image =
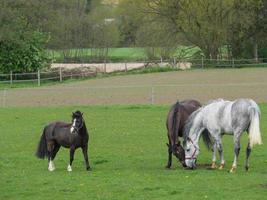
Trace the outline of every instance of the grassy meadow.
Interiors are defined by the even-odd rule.
[[[148,52],[149,50],[151,54],[152,49],[147,48],[135,47],[121,47],[117,48],[109,48],[107,58],[108,61],[122,62],[125,61],[143,61],[147,59],[148,59]],[[196,53],[200,51],[197,47],[180,46],[174,50],[170,51],[170,56],[189,58],[193,56]],[[65,54],[66,54],[68,58],[78,58],[85,59],[88,63],[88,57],[89,59],[92,55],[92,49],[86,48],[82,49],[73,49],[65,50]],[[47,50],[48,55],[52,58],[57,62],[62,62],[64,59],[64,51],[62,50]],[[154,48],[154,55],[155,59],[160,59],[160,48]],[[97,49],[93,49],[94,52]]]
[[[0,150],[0,199],[124,199],[230,199],[265,199],[267,194],[267,151],[265,134],[267,130],[267,104],[260,104],[262,112],[262,120],[261,127],[264,145],[256,146],[252,151],[250,162],[251,167],[249,173],[244,170],[245,151],[247,136],[243,135],[242,139],[240,157],[236,174],[227,173],[234,157],[232,136],[225,136],[223,140],[226,162],[226,167],[223,171],[215,170],[208,170],[205,165],[211,162],[211,152],[206,150],[201,140],[201,150],[198,160],[199,167],[196,171],[185,170],[173,158],[173,166],[171,170],[164,169],[167,159],[167,148],[165,144],[167,142],[165,122],[169,106],[151,106],[145,105],[133,106],[99,106],[55,107],[15,108],[1,108],[0,126],[1,130]],[[70,121],[71,112],[77,109],[83,110],[85,120],[90,133],[89,157],[93,171],[89,172],[85,171],[81,150],[76,151],[72,172],[67,172],[66,168],[68,164],[69,156],[68,150],[61,148],[55,160],[56,171],[52,172],[47,171],[47,161],[37,159],[34,155],[43,127],[49,122],[56,120]]]

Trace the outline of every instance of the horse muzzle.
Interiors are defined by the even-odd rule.
[[[189,159],[191,160],[187,160],[186,159],[185,164],[188,169],[195,169],[196,167],[196,159]]]

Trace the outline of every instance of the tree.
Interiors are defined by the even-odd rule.
[[[263,23],[261,18],[262,6],[262,1],[258,0],[249,0],[243,1],[239,0],[235,0],[234,2],[232,15],[228,30],[227,43],[229,44],[232,57],[236,58],[240,58],[245,57],[247,58],[255,56],[257,61],[257,48],[258,40],[262,31]]]
[[[176,34],[181,33],[185,39],[193,45],[198,46],[203,52],[207,58],[211,58],[216,59],[219,53],[219,48],[225,43],[226,39],[226,32],[230,14],[233,2],[229,0],[230,1],[220,0],[199,0],[195,1],[181,0],[146,0],[148,12],[164,17],[168,22],[172,29]]]
[[[258,0],[247,0],[243,1],[239,0],[198,0],[194,1],[184,0],[139,0],[138,3],[143,2],[143,11],[149,14],[160,16],[166,20],[165,24],[169,26],[169,30],[173,30],[174,34],[182,34],[186,41],[191,44],[199,47],[207,58],[211,58],[216,59],[220,53],[220,49],[227,44],[229,47],[230,54],[235,57],[238,57],[246,50],[252,49],[246,45],[252,43],[257,44],[256,39],[259,35],[261,27],[257,24],[265,24],[263,22],[263,10],[266,11],[266,8],[260,7],[264,1]]]
[[[24,72],[35,71],[45,66],[48,60],[46,54],[44,50],[45,45],[49,38],[47,34],[41,32],[37,29],[34,28],[33,24],[30,23],[25,12],[27,7],[32,5],[30,1],[27,5],[24,1],[20,0],[21,1],[1,1],[0,4],[0,21],[1,25],[0,30],[0,71],[5,72],[15,71],[16,72]]]

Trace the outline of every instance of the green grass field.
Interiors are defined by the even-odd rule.
[[[146,54],[147,49],[145,48],[131,47],[123,47],[119,48],[109,48],[108,54],[108,58],[106,58],[110,61],[137,61],[141,60],[143,61],[147,59],[148,59],[147,52]],[[192,56],[196,53],[200,51],[199,48],[195,47],[179,46],[176,50],[171,53],[171,56],[181,57],[188,58]],[[88,57],[92,56],[92,54],[91,49],[87,48],[83,49],[70,49],[68,52],[68,57],[72,58],[79,57],[88,60]],[[64,55],[62,50],[47,50],[47,52],[49,56],[57,61],[63,61],[64,59]],[[157,47],[155,50],[155,55],[156,59],[160,59],[160,55],[159,50]]]
[[[143,48],[110,48],[109,51],[108,55],[108,59],[113,60],[141,60],[146,58],[145,51]],[[69,52],[69,57],[75,57],[77,52],[79,57],[83,57],[84,58],[89,56],[90,58],[91,54],[91,49],[71,49]],[[53,58],[56,60],[63,60],[63,51],[61,50],[48,50],[48,54]]]
[[[261,130],[262,129],[264,145],[255,147],[252,152],[250,161],[251,167],[247,174],[244,169],[244,160],[247,135],[242,136],[241,152],[237,174],[228,174],[233,158],[233,144],[231,136],[225,136],[223,140],[226,162],[226,167],[223,171],[215,170],[209,170],[203,165],[211,162],[211,152],[207,151],[201,142],[201,152],[198,158],[199,169],[193,171],[182,169],[175,159],[172,170],[165,170],[167,158],[167,149],[165,144],[167,140],[165,124],[166,116],[169,106],[102,106],[72,107],[14,108],[1,108],[0,126],[1,130],[0,150],[0,199],[105,199],[109,200],[114,199],[219,199],[265,199],[267,194],[267,151],[265,134],[267,130],[267,104],[261,104],[262,116]],[[84,112],[86,123],[90,133],[90,141],[89,152],[91,164],[93,171],[89,172],[85,171],[81,150],[76,151],[72,172],[67,172],[66,168],[69,160],[68,150],[64,149],[60,150],[55,160],[56,170],[52,172],[47,171],[47,161],[37,159],[34,154],[44,125],[54,120],[70,121],[70,113],[78,108]]]

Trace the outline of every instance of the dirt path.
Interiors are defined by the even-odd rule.
[[[83,67],[89,67],[95,69],[96,67],[98,71],[102,72],[106,72],[108,73],[116,71],[125,71],[134,69],[141,68],[146,64],[141,62],[139,63],[105,63],[107,64],[101,63],[93,63],[87,64],[89,63],[79,64],[69,64],[57,63],[53,63],[51,66],[51,68],[60,68],[73,69]]]

